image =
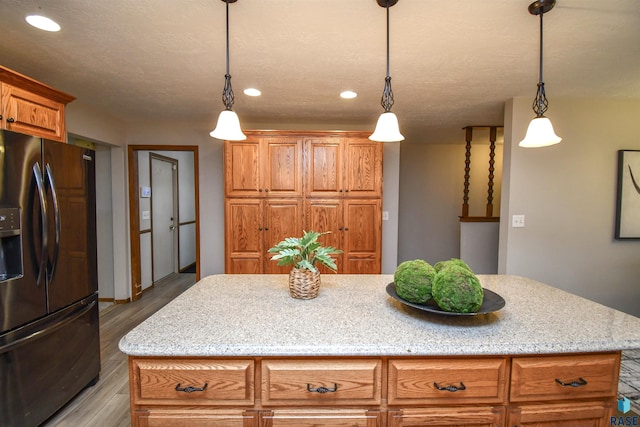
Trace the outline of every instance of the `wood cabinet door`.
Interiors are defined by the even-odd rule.
[[[344,180],[343,175],[344,171],[343,160],[344,155],[343,144],[343,140],[334,138],[305,139],[305,192],[308,197],[315,197],[334,198],[344,195]]]
[[[382,415],[380,411],[362,409],[322,410],[304,409],[306,410],[281,410],[265,411],[260,413],[260,427],[382,427]]]
[[[612,409],[611,405],[601,402],[588,402],[586,403],[574,404],[570,403],[562,404],[537,405],[523,406],[512,408],[508,415],[508,421],[507,425],[511,426],[526,427],[602,427],[609,426],[611,421]]]
[[[60,142],[64,142],[66,138],[64,122],[65,121],[63,104],[8,84],[2,84],[2,104],[3,108],[2,121],[2,127],[10,131],[42,137]]]
[[[505,410],[503,407],[458,407],[444,408],[440,407],[438,408],[420,409],[390,410],[388,413],[388,427],[416,427],[439,426],[489,427],[504,426]]]
[[[305,229],[320,232],[325,232],[330,231],[331,233],[321,236],[318,240],[325,246],[331,246],[343,250],[343,207],[341,199],[305,199]],[[344,268],[342,264],[343,260],[343,254],[334,255],[338,268],[337,272],[343,272]],[[323,266],[319,266],[320,273],[332,273],[330,270]]]
[[[192,408],[173,409],[153,408],[155,409],[137,411],[133,413],[133,427],[258,427],[259,418],[257,412],[253,411],[229,410],[196,409]]]
[[[352,197],[382,197],[383,144],[365,139],[350,139],[346,141],[345,150],[345,155],[346,159],[345,166],[345,195]]]
[[[225,176],[225,192],[226,196],[239,197],[246,196],[259,197],[264,193],[262,185],[262,169],[260,163],[261,148],[259,139],[249,138],[244,141],[225,141],[224,146]]]
[[[303,218],[302,201],[299,199],[282,199],[280,200],[265,200],[265,215],[263,235],[264,243],[264,252],[266,257],[266,261],[264,269],[264,273],[283,274],[288,274],[293,266],[278,266],[276,261],[270,261],[271,254],[267,253],[268,249],[287,237],[296,236],[301,236],[303,229]]]
[[[381,270],[381,199],[371,199],[357,200],[345,199],[343,212],[344,218],[344,248],[344,273],[353,274],[380,274]]]
[[[265,249],[263,249],[264,222],[262,201],[257,199],[227,199],[225,205],[225,243],[227,255],[226,259],[225,272],[231,274],[253,274],[262,273],[265,256]]]
[[[292,138],[262,138],[263,162],[263,195],[271,197],[298,197],[302,196],[303,183],[302,178],[303,165],[302,156],[302,139]]]

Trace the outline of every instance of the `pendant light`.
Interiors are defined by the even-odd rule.
[[[537,116],[529,124],[525,138],[518,145],[522,147],[543,147],[553,145],[558,143],[563,139],[556,135],[550,120],[544,115],[548,108],[548,102],[546,97],[543,79],[543,15],[554,7],[556,2],[555,0],[538,0],[531,4],[528,9],[530,14],[540,16],[540,48],[539,71],[539,79],[537,93],[536,97],[533,103],[533,109]]]
[[[226,5],[226,66],[225,83],[222,95],[222,99],[225,109],[219,115],[216,127],[210,134],[212,137],[223,140],[237,141],[246,139],[246,135],[244,135],[241,129],[238,116],[232,109],[234,102],[234,95],[231,84],[231,77],[229,69],[229,3],[234,3],[238,0],[222,0]]]
[[[404,140],[404,136],[400,132],[398,122],[396,115],[390,111],[394,102],[391,84],[389,61],[389,8],[396,4],[399,0],[376,0],[379,6],[386,8],[387,18],[387,63],[385,84],[381,100],[381,104],[384,109],[378,120],[374,133],[368,139],[380,142],[396,142]]]

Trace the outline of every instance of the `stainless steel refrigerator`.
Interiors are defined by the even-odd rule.
[[[98,381],[100,368],[100,348],[98,315],[94,152],[89,149],[0,130],[0,426],[37,426],[57,411],[82,389]]]

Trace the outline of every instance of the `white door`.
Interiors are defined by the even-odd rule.
[[[159,156],[151,153],[151,219],[153,270],[153,283],[177,271],[177,208],[176,204],[177,198],[177,160]]]

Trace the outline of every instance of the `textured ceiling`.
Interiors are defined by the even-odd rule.
[[[79,100],[123,120],[188,120],[210,122],[212,127],[222,106],[221,96],[225,70],[225,2],[218,0],[109,0],[0,0],[0,63],[76,96]],[[373,129],[379,112],[385,73],[386,14],[375,0],[240,0],[230,5],[231,72],[236,101],[234,108],[243,122],[264,125],[283,123]],[[534,97],[538,75],[539,18],[528,14],[529,0],[496,0],[482,2],[467,0],[400,0],[391,10],[391,77],[401,129],[410,140],[435,129],[502,123],[504,102],[515,96]],[[545,44],[544,77],[552,115],[554,97],[599,97],[640,98],[640,0],[559,0],[555,8],[544,16]],[[23,16],[34,13],[45,14],[61,24],[61,33],[40,32],[26,24]],[[250,99],[241,92],[250,85],[262,90],[263,96]],[[338,98],[339,91],[353,89],[360,95],[351,101]]]

